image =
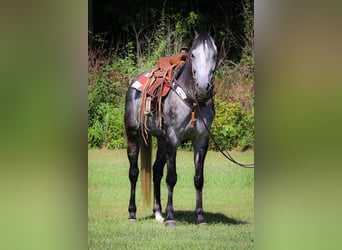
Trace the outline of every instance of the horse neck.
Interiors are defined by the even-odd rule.
[[[180,68],[180,74],[176,78],[178,85],[179,83],[185,92],[186,92],[189,97],[194,98],[195,98],[195,91],[194,86],[195,88],[195,83],[193,78],[192,67],[191,63],[188,59],[181,70]]]

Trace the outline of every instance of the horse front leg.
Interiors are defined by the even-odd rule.
[[[129,214],[129,221],[131,222],[135,222],[136,220],[136,206],[135,199],[136,185],[139,174],[138,162],[139,146],[137,137],[136,135],[134,136],[128,136],[128,143],[127,154],[129,161],[130,165],[129,170],[129,178],[131,186],[131,188],[129,204],[128,210]]]
[[[208,144],[209,140],[208,138],[205,140],[197,146],[195,146],[194,159],[195,170],[194,181],[194,185],[196,189],[196,208],[195,212],[197,216],[197,224],[200,225],[205,225],[207,224],[204,218],[203,211],[202,196],[202,192],[204,181],[204,176],[203,172],[204,168],[204,162],[208,148]]]
[[[153,166],[153,174],[154,194],[154,204],[153,211],[155,215],[155,219],[159,222],[164,222],[164,218],[162,216],[162,212],[161,214],[162,209],[160,195],[160,188],[161,180],[163,176],[163,172],[164,166],[166,162],[166,150],[165,143],[164,139],[158,138],[158,147],[156,160]]]
[[[166,215],[165,226],[168,227],[172,227],[176,226],[176,222],[174,218],[173,201],[173,190],[176,183],[177,182],[176,163],[177,144],[176,142],[177,140],[175,136],[169,136],[166,140],[166,148],[167,172],[166,180],[168,191],[168,197],[166,209]]]

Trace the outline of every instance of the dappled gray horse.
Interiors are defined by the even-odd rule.
[[[209,133],[206,126],[210,129],[215,114],[213,100],[213,78],[216,66],[217,48],[210,34],[204,33],[199,35],[195,32],[192,46],[189,52],[189,58],[175,74],[169,86],[171,90],[162,100],[162,127],[158,121],[157,108],[146,116],[145,124],[142,124],[140,116],[141,106],[141,92],[130,85],[127,93],[124,119],[128,145],[127,153],[130,165],[129,170],[129,177],[131,185],[130,199],[128,208],[130,221],[136,221],[135,189],[139,173],[138,160],[139,148],[149,148],[143,154],[151,154],[151,149],[142,139],[142,130],[145,125],[149,135],[147,144],[151,144],[150,135],[157,137],[158,146],[156,159],[153,165],[154,204],[153,209],[156,221],[165,221],[165,226],[176,226],[173,207],[173,190],[177,181],[176,162],[177,147],[183,140],[191,140],[194,151],[194,163],[195,167],[194,184],[196,191],[196,206],[197,224],[206,224],[203,214],[202,201],[202,191],[204,180],[203,174],[204,164],[209,142]],[[160,185],[163,174],[163,169],[166,162],[167,172],[166,181],[168,189],[168,197],[166,209],[166,218],[162,218],[162,208],[160,200]],[[142,160],[142,165],[147,163]],[[141,73],[133,82],[141,76]]]

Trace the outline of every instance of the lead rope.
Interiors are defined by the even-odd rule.
[[[216,141],[213,135],[207,125],[201,112],[200,112],[200,108],[196,99],[196,106],[199,114],[200,114],[200,118],[202,121],[209,134],[210,137],[214,143],[216,147],[221,153],[224,156],[229,160],[234,163],[241,167],[246,168],[254,168],[255,163],[246,164],[240,163],[233,159],[233,157],[227,151],[225,152],[222,150]]]
[[[225,152],[221,149],[207,125],[202,114],[200,110],[200,106],[196,97],[194,101],[192,106],[184,100],[179,94],[174,87],[170,83],[170,88],[174,91],[183,102],[185,104],[190,108],[192,109],[191,118],[191,122],[190,127],[194,129],[195,121],[195,112],[197,108],[199,115],[200,113],[200,118],[202,121],[209,134],[209,135],[216,147],[223,156],[232,162],[243,168],[254,168],[255,163],[246,164],[240,163],[235,160],[234,159],[227,151]],[[175,82],[178,82],[177,79],[174,79]],[[186,94],[188,96],[189,96],[187,92]]]

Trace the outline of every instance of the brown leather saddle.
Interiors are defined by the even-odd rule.
[[[158,116],[158,122],[160,127],[162,127],[162,107],[161,103],[162,97],[166,96],[170,89],[170,84],[172,80],[174,72],[178,70],[185,62],[189,58],[189,54],[184,52],[173,56],[165,57],[160,58],[157,64],[158,67],[150,72],[150,73],[139,78],[136,82],[139,82],[137,89],[141,91],[141,100],[142,106],[140,113],[140,120],[144,127],[142,131],[142,135],[145,142],[148,135],[145,116],[149,114],[154,110],[153,107],[156,107]]]
[[[153,98],[156,97],[165,97],[168,93],[170,88],[169,84],[171,83],[174,71],[178,69],[188,59],[189,55],[186,53],[183,53],[172,56],[160,58],[157,64],[158,67],[150,72],[150,73],[146,78],[146,74],[137,80],[141,83],[137,89],[143,92],[143,94],[147,94]]]

